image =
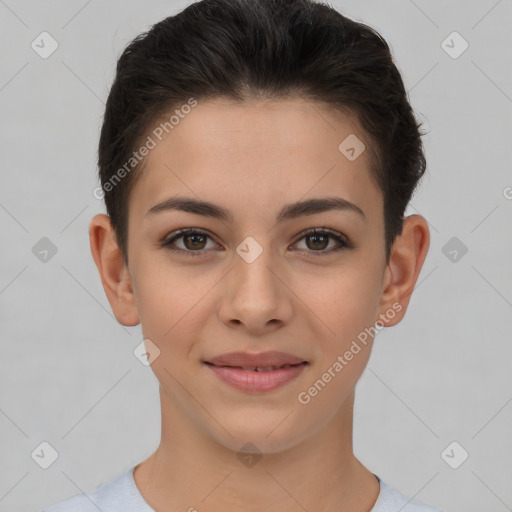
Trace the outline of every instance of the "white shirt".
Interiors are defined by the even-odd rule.
[[[98,512],[98,509],[102,512],[156,512],[147,503],[140,493],[135,483],[133,476],[134,466],[132,468],[94,490],[71,497],[45,509],[41,512]],[[409,499],[397,490],[384,483],[379,477],[375,474],[380,484],[380,492],[376,502],[370,512],[442,512],[432,507]]]

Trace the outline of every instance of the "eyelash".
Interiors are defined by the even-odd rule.
[[[303,239],[313,235],[326,235],[335,240],[341,245],[333,249],[318,251],[310,251],[304,252],[302,253],[312,257],[325,256],[343,249],[349,249],[355,246],[345,237],[332,230],[324,228],[321,229],[313,228],[303,232],[298,240],[294,244],[294,245]],[[197,234],[205,236],[213,240],[208,233],[198,229],[190,228],[186,228],[178,231],[172,236],[161,241],[159,244],[172,253],[181,253],[188,257],[196,257],[205,255],[205,249],[198,250],[196,251],[172,248],[172,244],[177,240],[191,234]]]

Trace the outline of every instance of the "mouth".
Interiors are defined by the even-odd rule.
[[[232,388],[248,393],[265,393],[276,390],[285,386],[298,377],[305,369],[310,364],[306,361],[293,364],[286,364],[267,366],[242,366],[216,365],[210,362],[204,362],[205,366],[222,382],[228,385]]]
[[[242,370],[246,371],[265,372],[273,371],[285,368],[295,367],[301,365],[305,365],[309,364],[306,360],[300,363],[292,364],[288,364],[272,366],[261,367],[257,366],[249,366],[251,367],[243,366],[217,365],[216,365],[207,361],[205,361],[205,364],[218,367],[216,368],[229,368]]]
[[[227,367],[251,370],[259,369],[264,371],[268,369],[273,370],[286,366],[291,366],[307,362],[305,359],[288,353],[276,351],[269,351],[257,353],[246,351],[241,351],[237,352],[232,352],[213,357],[203,361],[218,367]]]

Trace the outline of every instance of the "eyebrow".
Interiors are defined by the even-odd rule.
[[[361,208],[355,204],[344,199],[336,197],[311,199],[286,205],[281,209],[276,218],[278,223],[304,216],[335,210],[352,212],[358,214],[363,220],[367,220],[365,214]],[[182,211],[213,218],[228,222],[233,222],[234,216],[230,211],[216,204],[209,202],[186,197],[172,197],[157,204],[148,210],[146,215],[152,215],[171,210]]]

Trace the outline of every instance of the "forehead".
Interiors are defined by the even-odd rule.
[[[151,206],[173,195],[186,195],[215,202],[229,207],[229,203],[267,209],[277,201],[290,203],[306,196],[337,195],[356,203],[371,201],[378,206],[382,200],[370,174],[370,142],[354,116],[324,104],[301,99],[237,101],[217,98],[201,101],[185,115],[175,118],[178,122],[167,128],[160,140],[150,133],[156,144],[148,155],[140,178],[133,189],[129,215],[142,216]],[[356,159],[348,158],[354,153],[346,153],[347,145],[362,153]],[[170,115],[166,115],[155,124],[168,122]]]
[[[202,158],[207,154],[219,154],[233,155],[237,153],[262,154],[270,149],[280,148],[284,151],[294,150],[302,156],[317,157],[324,154],[327,148],[338,157],[338,147],[341,141],[351,134],[361,139],[366,138],[355,115],[339,111],[328,105],[299,98],[279,100],[253,100],[240,102],[224,98],[218,98],[199,102],[194,109],[180,120],[175,117],[178,122],[164,137],[169,146],[173,146],[178,150],[175,154],[176,159],[183,155],[189,160],[194,157]],[[148,156],[150,161],[162,155],[157,149]],[[196,150],[200,143],[201,151]]]

